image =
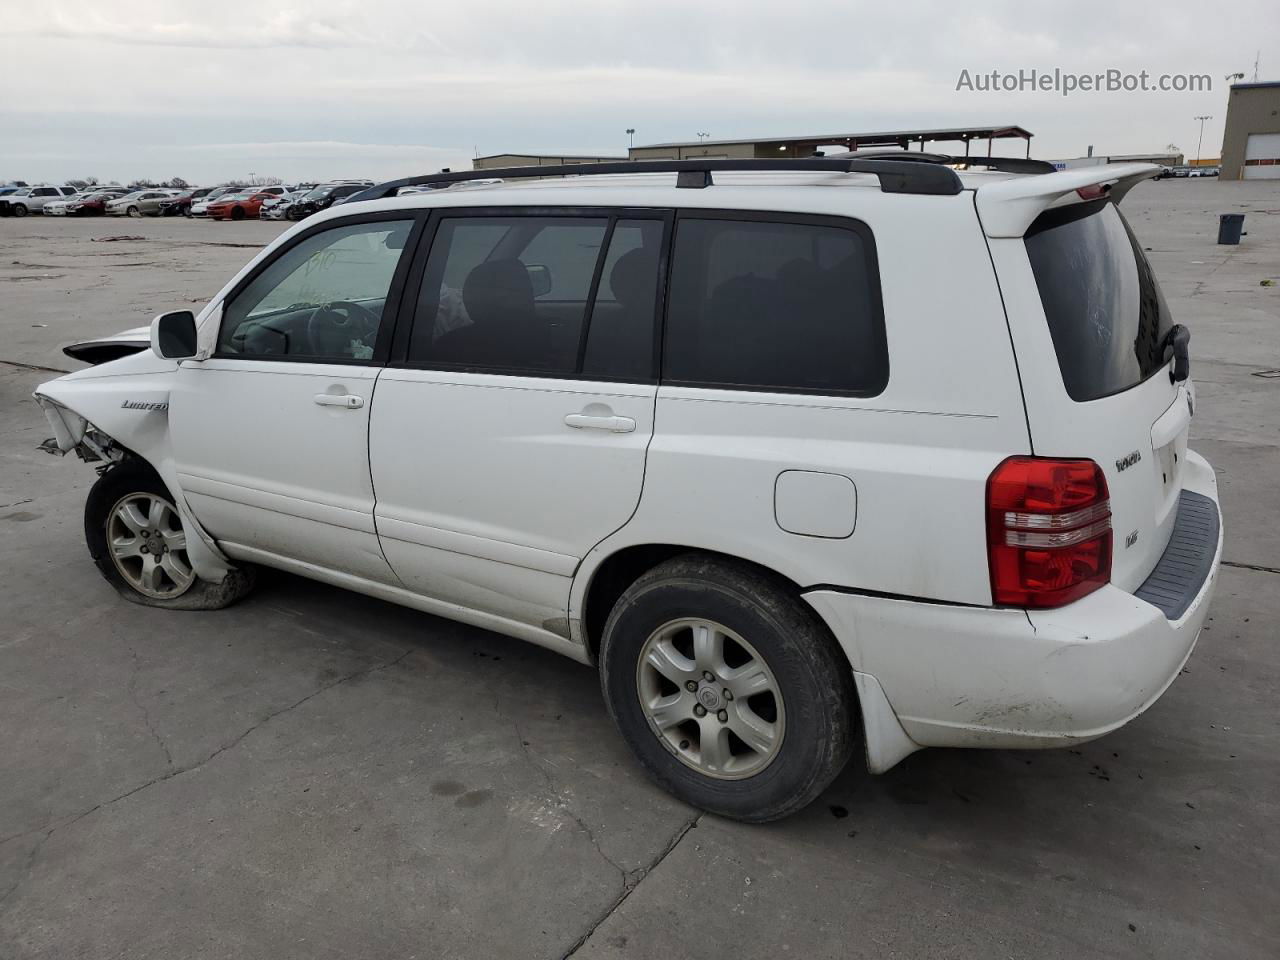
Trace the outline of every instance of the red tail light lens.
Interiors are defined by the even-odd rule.
[[[1112,557],[1112,537],[1108,488],[1101,468],[1091,460],[1062,460],[1032,457],[1012,457],[999,464],[987,483],[987,519],[989,566],[994,604],[1042,608],[1066,605],[1110,581]]]

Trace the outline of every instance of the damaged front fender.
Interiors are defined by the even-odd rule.
[[[157,472],[172,496],[188,535],[187,552],[195,573],[206,581],[220,583],[234,567],[192,514],[177,477],[168,430],[169,385],[179,365],[147,351],[60,377],[40,385],[33,394],[55,434],[41,449],[62,455],[73,451],[86,462],[102,462],[104,468],[133,454],[146,462]]]

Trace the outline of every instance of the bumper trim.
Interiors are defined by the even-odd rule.
[[[1169,543],[1156,566],[1134,595],[1160,610],[1170,622],[1181,619],[1196,598],[1213,568],[1219,538],[1220,518],[1217,506],[1211,498],[1185,489],[1180,495],[1175,526]]]

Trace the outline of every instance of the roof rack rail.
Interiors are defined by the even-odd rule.
[[[391,197],[402,187],[427,185],[445,187],[455,183],[483,179],[511,179],[646,173],[677,173],[677,187],[702,188],[713,185],[712,172],[768,171],[865,173],[877,176],[882,192],[935,195],[956,195],[962,188],[959,178],[948,167],[905,161],[901,158],[844,157],[705,159],[631,161],[535,166],[439,173],[398,179],[379,184],[353,197],[351,202]]]
[[[945,165],[978,166],[1010,173],[1039,174],[1060,172],[1048,161],[1026,158],[946,155],[934,153],[886,150],[884,151],[867,151],[835,155],[841,158],[847,157],[871,159],[888,159],[926,164]]]

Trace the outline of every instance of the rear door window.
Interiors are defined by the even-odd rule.
[[[710,219],[700,215],[680,218],[675,237],[664,350],[663,380],[677,383],[770,391],[873,395],[882,391],[888,379],[888,363],[878,273],[870,230],[856,221],[747,215]]]
[[[1053,209],[1041,215],[1027,232],[1025,242],[1067,393],[1076,402],[1093,400],[1128,390],[1152,376],[1165,365],[1165,338],[1172,324],[1168,308],[1142,248],[1113,202],[1102,200]]]

